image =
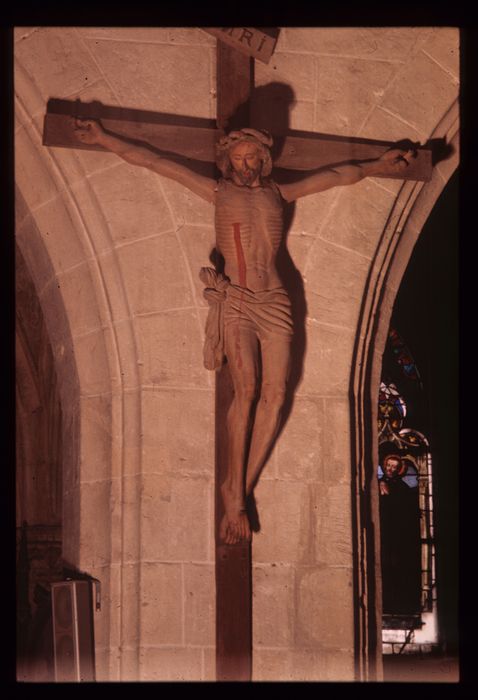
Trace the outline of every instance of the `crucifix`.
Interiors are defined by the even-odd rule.
[[[250,505],[255,486],[277,436],[290,369],[294,324],[291,302],[275,263],[277,254],[284,241],[284,206],[304,196],[313,195],[332,187],[353,184],[368,176],[421,180],[430,179],[431,153],[427,148],[391,148],[389,143],[288,133],[273,136],[251,125],[249,109],[253,92],[253,56],[260,58],[262,50],[270,57],[274,44],[274,33],[243,28],[209,29],[217,38],[217,128],[190,125],[128,110],[50,100],[45,121],[43,145],[108,150],[127,161],[173,179],[215,206],[217,268],[203,268],[200,272],[210,309],[207,323],[204,361],[207,368],[217,370],[216,395],[216,664],[217,680],[250,680],[252,651],[251,618],[251,568],[250,545],[253,527]],[[271,177],[273,141],[276,168],[309,172],[299,179],[280,183]],[[216,163],[222,177],[210,177],[193,168],[191,162]]]

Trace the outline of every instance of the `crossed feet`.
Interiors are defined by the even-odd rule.
[[[245,507],[244,502],[237,499],[224,485],[221,489],[225,511],[220,527],[220,540],[228,545],[237,544],[242,541],[251,541],[251,529],[248,516]]]

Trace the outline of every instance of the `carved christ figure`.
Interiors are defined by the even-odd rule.
[[[278,431],[290,366],[293,329],[290,300],[276,268],[276,257],[284,234],[283,204],[333,187],[353,184],[368,176],[398,176],[407,166],[414,152],[397,149],[388,150],[381,158],[356,164],[345,164],[310,174],[297,182],[279,185],[270,178],[272,167],[270,149],[273,140],[267,132],[248,128],[232,132],[217,144],[217,165],[223,176],[218,181],[195,173],[186,165],[163,156],[145,146],[135,145],[104,130],[98,121],[75,119],[75,134],[82,143],[100,145],[132,164],[144,167],[177,181],[205,200],[215,205],[216,248],[226,261],[223,275],[210,268],[203,268],[200,275],[207,288],[205,294],[211,307],[206,329],[205,366],[210,369],[221,367],[223,352],[227,359],[234,389],[234,397],[227,416],[228,444],[228,461],[225,480],[221,487],[225,513],[220,529],[220,539],[228,545],[251,539],[251,529],[246,510],[246,499],[252,492]],[[255,415],[251,410],[257,401]]]

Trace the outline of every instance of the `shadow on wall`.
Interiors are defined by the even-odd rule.
[[[284,226],[282,242],[276,261],[279,274],[291,301],[294,326],[294,334],[291,347],[291,370],[277,438],[284,429],[293,407],[295,393],[302,377],[306,343],[306,329],[305,322],[307,311],[303,279],[287,249],[287,240],[294,217],[295,209],[295,202],[289,203],[284,202]],[[290,111],[295,102],[295,94],[290,85],[278,82],[272,82],[253,90],[251,102],[251,124],[254,128],[265,129],[274,134],[274,142],[272,148],[273,163],[282,151],[285,136],[290,130]],[[272,176],[280,183],[284,180],[284,173],[273,170]]]

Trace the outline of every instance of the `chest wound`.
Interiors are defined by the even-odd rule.
[[[246,263],[243,249],[242,244],[240,230],[240,223],[233,223],[233,227],[234,241],[236,250],[237,264],[238,262],[239,280],[240,286],[245,287],[247,286],[246,271]]]

